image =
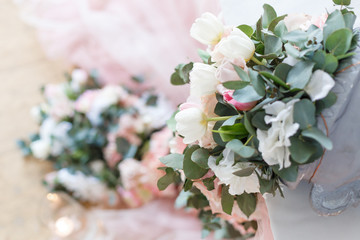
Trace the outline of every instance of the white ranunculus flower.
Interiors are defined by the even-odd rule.
[[[264,106],[266,113],[265,122],[272,125],[268,131],[264,131],[259,129],[257,131],[257,137],[259,141],[259,150],[262,154],[264,160],[267,164],[272,165],[280,164],[280,169],[289,167],[291,165],[290,158],[290,152],[289,147],[291,146],[290,137],[294,135],[297,131],[299,127],[299,123],[294,123],[293,118],[293,112],[294,104],[300,100],[296,99],[286,103],[279,101]]]
[[[311,17],[302,13],[303,14],[290,14],[284,18],[284,22],[289,32],[296,30],[302,30],[304,31],[308,29],[311,24]]]
[[[219,83],[218,79],[216,77],[216,68],[213,66],[207,64],[199,63],[195,63],[191,72],[190,73],[190,92],[192,96],[202,97],[203,96],[212,94],[216,92],[216,88]]]
[[[30,144],[30,148],[32,152],[33,156],[39,159],[45,159],[49,156],[51,149],[51,144],[49,140],[47,139],[40,139],[35,141]]]
[[[222,39],[217,45],[211,55],[213,61],[217,62],[221,61],[224,57],[232,61],[236,59],[242,58],[247,62],[253,57],[255,50],[255,46],[252,40],[243,32],[239,28],[234,28],[230,34],[230,35]]]
[[[201,15],[201,17],[196,19],[192,26],[190,30],[190,35],[195,39],[201,43],[208,45],[214,45],[219,42],[224,32],[224,26],[222,22],[214,15],[208,12],[207,12]]]
[[[244,192],[249,193],[255,193],[259,192],[260,187],[259,183],[258,178],[255,172],[247,177],[240,177],[233,174],[234,172],[250,167],[250,163],[236,163],[234,166],[234,152],[230,151],[229,149],[225,149],[223,153],[224,155],[224,159],[220,161],[218,165],[216,165],[216,157],[210,157],[208,163],[208,164],[211,169],[218,178],[222,184],[229,185],[229,193],[232,195],[240,195],[244,193]]]
[[[185,144],[189,144],[200,140],[205,134],[207,130],[207,123],[206,116],[201,109],[200,109],[196,107],[191,107],[182,110],[176,114],[175,118],[176,122],[176,131],[181,135],[184,137],[183,141]]]
[[[308,84],[305,86],[304,90],[308,93],[312,100],[313,101],[319,100],[325,98],[333,87],[335,86],[335,82],[333,78],[327,73],[321,70],[316,70],[313,74]]]

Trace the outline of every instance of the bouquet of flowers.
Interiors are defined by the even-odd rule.
[[[18,141],[25,155],[32,155],[37,158],[50,160],[58,171],[48,174],[45,178],[45,182],[51,191],[56,190],[66,191],[81,201],[93,204],[100,204],[110,207],[137,207],[160,195],[166,196],[176,194],[175,189],[166,193],[160,193],[156,186],[157,180],[163,173],[156,168],[163,166],[157,159],[169,153],[168,141],[172,136],[171,130],[164,128],[166,119],[171,116],[173,108],[162,95],[156,95],[149,91],[141,93],[131,92],[122,86],[116,85],[99,86],[97,77],[95,73],[89,74],[81,69],[75,69],[68,77],[68,81],[64,83],[46,85],[43,90],[46,102],[34,107],[31,111],[32,115],[40,125],[40,132],[31,136],[30,141]]]
[[[233,217],[239,219],[244,223],[250,220],[258,221],[258,228],[265,226],[264,218],[259,218],[259,212],[263,203],[262,194],[282,194],[281,185],[300,180],[299,168],[321,159],[325,151],[333,149],[332,142],[328,137],[328,128],[323,112],[337,101],[336,94],[331,91],[335,84],[335,75],[351,66],[350,61],[358,42],[358,33],[353,27],[356,17],[350,6],[350,1],[332,0],[342,8],[319,17],[311,17],[303,14],[278,16],[274,9],[268,4],[263,5],[264,13],[255,26],[241,25],[236,27],[226,26],[213,14],[205,13],[195,21],[190,31],[191,36],[208,47],[206,51],[198,50],[203,62],[178,65],[170,81],[176,85],[190,84],[190,96],[186,102],[182,104],[169,122],[176,135],[182,138],[187,146],[183,152],[171,154],[160,159],[166,166],[166,174],[159,182],[169,184],[183,173],[185,177],[184,184],[184,192],[190,192],[195,188],[201,191],[203,195],[199,195],[197,201],[201,200],[204,194],[209,202],[212,212],[229,219]],[[255,234],[261,239],[273,238],[266,234],[261,238],[259,233]],[[195,200],[186,202],[190,208]]]

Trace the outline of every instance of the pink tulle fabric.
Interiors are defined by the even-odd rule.
[[[116,211],[112,210],[94,210],[89,214],[88,218],[94,218],[100,220],[105,228],[107,233],[114,239],[129,240],[201,240],[201,223],[194,214],[174,209],[173,204],[173,200],[166,200],[162,199],[153,201],[139,208]],[[213,239],[209,237],[205,239]]]
[[[193,21],[205,11],[219,12],[218,1],[196,0],[150,0],[146,1],[140,0],[28,0],[23,2],[22,6],[24,18],[37,28],[39,37],[48,56],[56,59],[61,58],[70,64],[75,64],[87,70],[92,69],[98,69],[103,83],[125,83],[134,87],[140,87],[129,80],[129,76],[142,74],[147,80],[149,86],[155,87],[159,91],[163,92],[175,103],[183,102],[188,94],[188,87],[172,87],[169,80],[174,68],[177,64],[197,59],[196,50],[199,46],[189,35],[189,30]]]

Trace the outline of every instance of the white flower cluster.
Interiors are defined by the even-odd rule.
[[[98,203],[104,200],[107,194],[107,187],[96,178],[92,176],[87,176],[78,170],[73,173],[67,168],[63,168],[57,172],[56,180],[75,196],[77,198],[83,201],[87,201],[93,203]]]

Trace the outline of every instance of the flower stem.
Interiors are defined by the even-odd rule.
[[[251,60],[255,63],[259,65],[264,65],[262,66],[266,65],[264,64],[257,59],[253,56],[252,56]]]
[[[258,73],[262,74],[261,75],[272,80],[275,83],[283,87],[288,90],[290,89],[290,86],[281,79],[278,77],[268,72],[262,71]]]
[[[245,142],[244,146],[247,146],[253,138],[255,136],[253,135]]]
[[[205,119],[208,121],[224,121],[229,119],[234,116],[225,116],[221,117],[217,117]]]

